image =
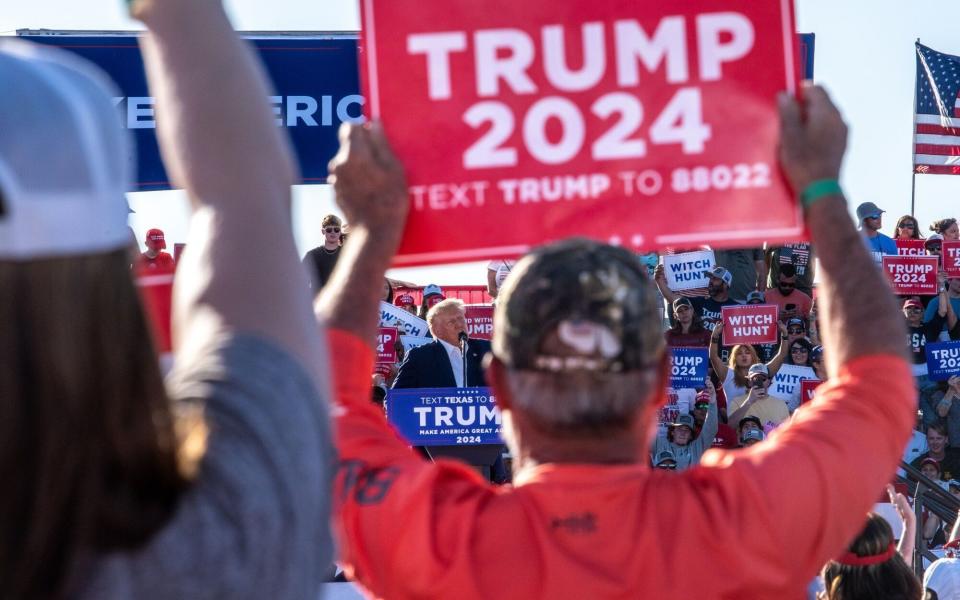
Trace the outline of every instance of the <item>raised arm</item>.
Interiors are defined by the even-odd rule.
[[[820,334],[823,342],[829,374],[835,375],[840,367],[861,356],[883,354],[905,357],[903,319],[899,313],[890,287],[876,268],[849,216],[845,199],[841,194],[835,193],[818,199],[806,209],[808,226],[820,260]],[[822,88],[812,86],[805,89],[807,99],[805,124],[799,103],[784,98],[781,105],[783,118],[781,153],[782,166],[794,189],[800,194],[816,181],[837,180],[845,143],[846,127]]]
[[[158,140],[171,181],[186,191],[193,209],[187,248],[178,270],[174,302],[174,341],[178,361],[190,362],[190,355],[224,332],[241,330],[262,335],[287,349],[313,373],[318,372],[319,337],[315,328],[291,229],[290,193],[297,174],[287,142],[275,124],[268,101],[269,92],[264,73],[249,48],[232,29],[219,0],[136,0],[131,7],[133,16],[143,21],[149,32],[140,39],[151,92],[156,98]]]
[[[837,182],[845,144],[846,126],[824,91],[816,86],[803,89],[804,106],[788,95],[781,96],[781,165],[796,194],[807,199],[806,222],[820,260],[820,327],[830,379],[819,388],[815,399],[795,413],[790,423],[773,431],[767,440],[740,453],[706,453],[701,464],[705,469],[721,468],[744,498],[758,498],[749,511],[742,503],[735,509],[750,517],[731,518],[728,524],[737,535],[754,536],[758,546],[738,557],[745,567],[763,559],[771,585],[804,584],[812,572],[841,551],[863,525],[863,516],[895,471],[915,420],[916,402],[913,378],[906,358],[904,318],[898,312],[890,286],[874,264],[852,222]],[[776,528],[752,526],[759,522],[779,522]],[[771,558],[782,548],[792,549],[775,560]],[[719,546],[704,551],[720,552]]]
[[[663,264],[659,264],[654,271],[654,281],[667,302],[672,305],[678,296],[678,295],[669,288],[667,284],[664,267]],[[668,308],[668,310],[672,310],[672,308]]]
[[[364,127],[343,125],[340,132],[341,149],[330,163],[330,172],[338,203],[350,225],[350,236],[342,248],[340,257],[328,283],[316,300],[315,309],[317,316],[331,327],[349,332],[373,347],[379,322],[378,307],[381,300],[383,277],[399,244],[408,208],[405,178],[402,167],[391,152],[381,126],[375,123]]]
[[[725,381],[729,368],[727,364],[723,362],[719,354],[720,339],[722,335],[723,323],[720,322],[715,325],[711,336],[709,348],[709,357],[714,370],[721,382]]]
[[[780,340],[777,354],[776,354],[767,365],[770,378],[775,376],[784,362],[789,353],[789,345],[787,342],[787,332],[786,327],[782,322],[778,322],[778,327],[780,335]]]
[[[892,485],[888,484],[887,491],[890,501],[895,507],[903,522],[903,527],[897,549],[904,561],[913,568],[914,553],[916,541],[916,515],[912,507],[906,497],[902,494],[895,491]]]

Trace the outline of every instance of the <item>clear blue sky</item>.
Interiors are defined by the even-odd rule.
[[[816,33],[815,80],[826,85],[843,112],[852,132],[842,180],[852,205],[869,200],[889,211],[883,227],[889,233],[897,217],[910,211],[912,110],[915,69],[913,41],[917,38],[938,51],[960,55],[960,3],[947,0],[796,0],[798,31]],[[356,0],[226,0],[237,29],[260,30],[355,30],[360,27]],[[12,34],[17,28],[85,29],[132,29],[138,26],[126,18],[120,0],[8,0],[0,14],[0,33]],[[925,175],[916,178],[916,214],[924,230],[933,219],[960,215],[960,176]],[[182,240],[185,234],[185,212],[177,193],[135,194],[132,202],[138,212],[132,225],[139,231],[158,224],[167,229],[170,239]],[[296,190],[296,233],[302,249],[312,247],[320,237],[313,227],[332,206],[328,192],[315,186]],[[480,283],[485,279],[480,263],[469,267],[423,271],[404,270],[403,275],[421,283]]]

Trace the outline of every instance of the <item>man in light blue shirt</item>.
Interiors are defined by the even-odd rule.
[[[856,212],[860,225],[860,230],[877,266],[882,267],[882,255],[897,255],[898,251],[895,242],[889,237],[881,233],[883,211],[872,202],[864,202],[857,207]]]

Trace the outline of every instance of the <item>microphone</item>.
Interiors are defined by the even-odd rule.
[[[463,383],[464,387],[469,387],[468,381],[467,360],[466,350],[467,344],[469,338],[467,332],[461,331],[458,336],[462,359],[463,377]]]

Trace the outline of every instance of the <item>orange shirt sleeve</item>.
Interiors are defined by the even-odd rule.
[[[711,451],[705,454],[696,487],[714,502],[715,515],[724,515],[716,540],[715,552],[725,554],[726,569],[750,571],[753,584],[770,589],[802,585],[829,559],[839,554],[864,525],[865,516],[886,485],[892,479],[915,420],[916,404],[913,378],[906,360],[889,355],[860,357],[846,365],[836,377],[819,387],[814,401],[797,411],[791,423],[774,431],[767,442],[737,453]],[[730,552],[730,539],[750,540]]]
[[[347,332],[328,329],[333,367],[336,405],[333,412],[339,463],[334,489],[335,530],[338,536],[339,560],[351,578],[359,582],[375,596],[388,598],[427,594],[448,577],[450,564],[467,559],[470,527],[488,498],[497,493],[466,465],[452,461],[427,462],[413,452],[387,422],[381,409],[370,401],[373,352],[362,340]]]

